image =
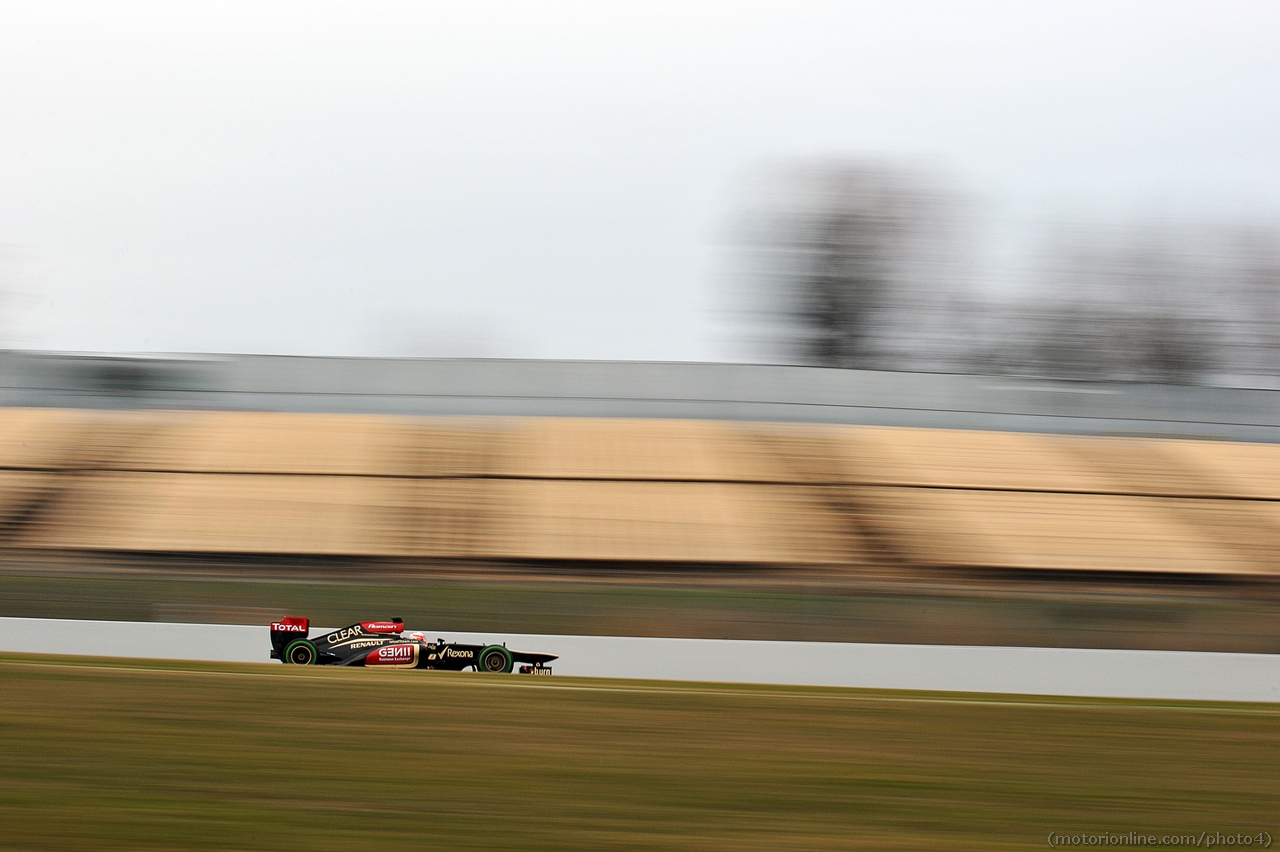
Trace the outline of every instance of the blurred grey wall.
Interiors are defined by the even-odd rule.
[[[1201,437],[1280,443],[1280,391],[1182,386],[736,364],[455,359],[366,359],[240,355],[166,359],[63,355],[9,351],[0,353],[0,406],[205,409],[438,416],[541,416],[675,418],[880,425],[1057,433]]]

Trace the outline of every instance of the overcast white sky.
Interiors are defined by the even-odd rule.
[[[60,350],[328,354],[484,354],[527,357],[711,360],[724,358],[723,277],[717,252],[738,186],[762,165],[805,156],[887,156],[921,160],[956,175],[998,226],[1062,215],[1100,216],[1179,209],[1254,216],[1280,215],[1280,5],[1273,2],[899,3],[245,3],[4,3],[0,5],[0,308],[7,345]]]

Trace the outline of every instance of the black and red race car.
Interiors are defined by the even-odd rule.
[[[287,664],[314,665],[368,666],[448,670],[459,671],[469,668],[482,672],[510,673],[518,663],[520,674],[551,674],[551,669],[546,664],[555,659],[556,655],[511,651],[503,644],[477,645],[446,642],[443,638],[431,641],[422,632],[405,632],[403,620],[361,622],[311,638],[308,618],[289,617],[271,624],[270,635],[272,648],[270,656]]]

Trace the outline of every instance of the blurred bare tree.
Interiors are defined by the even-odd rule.
[[[925,272],[946,240],[954,215],[953,198],[940,190],[923,172],[877,164],[836,161],[812,163],[772,172],[765,178],[744,230],[752,280],[756,287],[753,323],[764,332],[764,347],[787,362],[837,367],[898,368],[901,336],[924,333],[926,291],[942,276]]]
[[[1023,302],[1011,328],[1021,328],[1021,339],[1010,340],[1011,366],[1022,372],[1075,378],[1186,383],[1202,380],[1221,363],[1218,334],[1221,323],[1216,311],[1217,264],[1207,262],[1206,253],[1180,239],[1176,230],[1147,227],[1116,232],[1094,230],[1060,235],[1045,255],[1047,279],[1039,294]]]
[[[1280,228],[1256,225],[1231,228],[1223,240],[1233,261],[1230,265],[1231,291],[1227,303],[1230,313],[1231,332],[1228,339],[1228,361],[1234,369],[1245,375],[1280,377]]]
[[[844,368],[999,373],[1111,381],[1280,385],[1280,229],[1255,224],[1229,227],[1147,220],[1124,226],[1056,227],[1039,255],[1039,271],[1026,274],[1018,290],[980,297],[967,280],[964,204],[943,180],[922,170],[861,161],[818,161],[772,170],[753,189],[736,256],[747,265],[737,279],[749,283],[746,315],[756,350],[770,360]]]

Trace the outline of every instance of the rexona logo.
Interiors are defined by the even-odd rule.
[[[448,647],[444,647],[439,652],[441,657],[458,658],[470,658],[473,656],[473,652],[469,650],[460,650]]]
[[[308,633],[308,628],[305,624],[285,622],[273,622],[270,628],[272,632],[281,632],[304,633]]]
[[[365,659],[365,665],[411,666],[416,664],[419,645],[400,644],[385,646],[370,652]]]

